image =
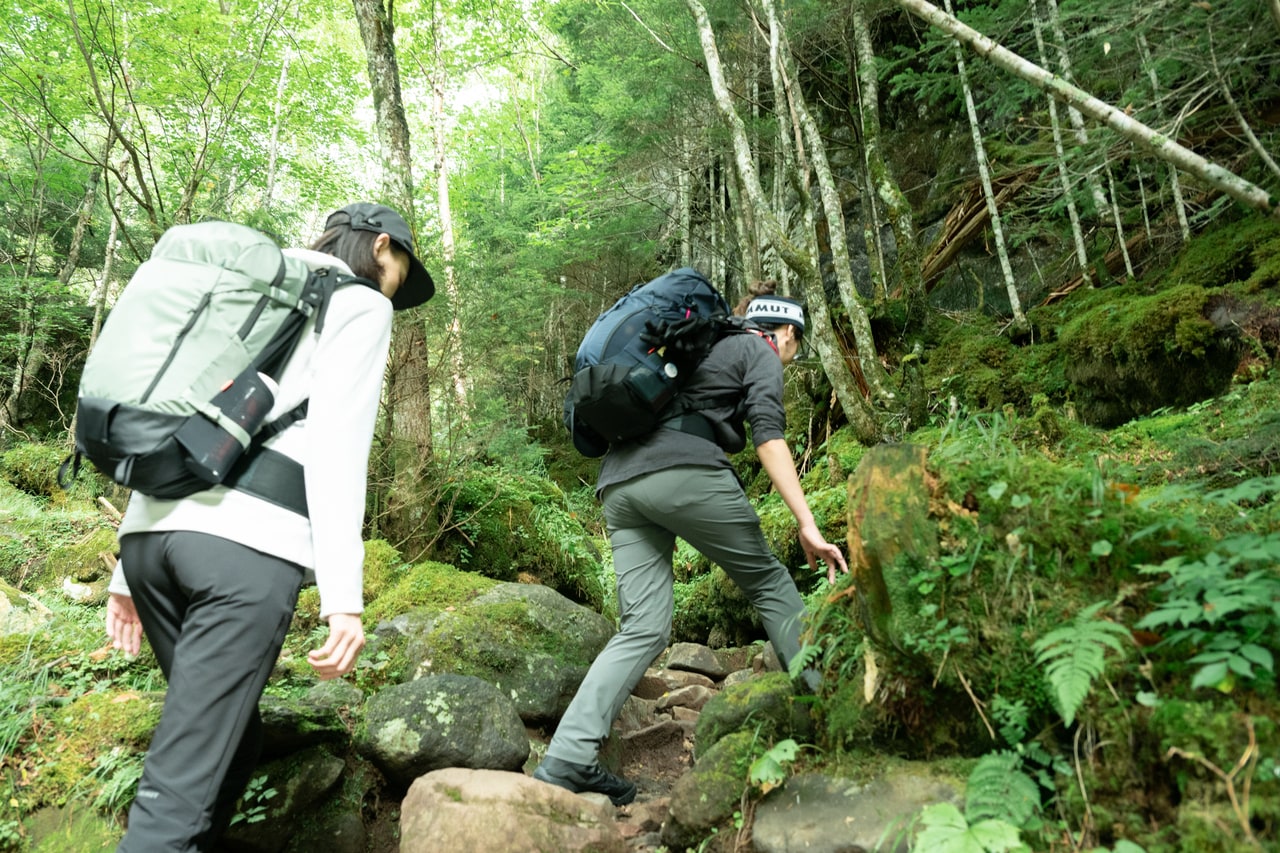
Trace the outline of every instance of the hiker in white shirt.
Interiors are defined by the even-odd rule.
[[[302,473],[289,498],[273,499],[271,488],[250,491],[219,485],[178,500],[161,500],[134,492],[120,527],[120,564],[111,582],[105,627],[116,649],[136,655],[144,632],[169,682],[163,713],[153,738],[119,852],[210,851],[228,824],[260,754],[262,725],[256,707],[284,640],[302,584],[314,576],[330,635],[307,658],[322,680],[350,673],[365,642],[362,620],[362,528],[366,491],[366,470],[390,342],[392,311],[421,305],[435,293],[432,279],[414,254],[411,233],[403,218],[385,206],[358,202],[333,213],[311,250],[285,250],[314,269],[327,267],[368,280],[336,289],[327,305],[322,331],[316,335],[313,317],[281,375],[268,423],[307,401],[306,416],[279,431],[263,445]]]

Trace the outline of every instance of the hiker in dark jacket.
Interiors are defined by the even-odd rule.
[[[132,853],[211,851],[228,825],[259,757],[263,732],[257,705],[283,643],[304,579],[314,577],[320,594],[320,616],[329,623],[327,640],[307,658],[321,680],[350,673],[365,643],[362,621],[362,528],[366,491],[366,470],[391,335],[392,311],[424,303],[435,291],[430,276],[413,254],[411,230],[398,214],[382,205],[359,203],[333,213],[312,250],[285,249],[313,268],[326,267],[366,278],[378,288],[355,285],[338,288],[329,301],[322,331],[315,333],[315,313],[281,375],[269,423],[307,400],[306,417],[275,433],[265,445],[302,465],[306,508],[299,511],[247,492],[218,485],[179,500],[160,500],[134,491],[119,530],[121,559],[111,584],[105,626],[115,648],[136,655],[144,632],[169,683],[164,708],[147,755],[125,835],[117,850]]]
[[[749,424],[759,460],[798,524],[800,542],[812,569],[823,560],[831,583],[848,568],[841,550],[823,538],[807,505],[784,434],[783,366],[796,358],[804,331],[804,313],[796,301],[770,295],[751,300],[745,317],[763,333],[729,334],[717,342],[682,392],[691,411],[643,438],[612,446],[603,460],[597,484],[613,552],[621,626],[594,662],[562,719],[534,777],[572,791],[605,793],[616,806],[632,802],[636,785],[601,768],[597,752],[629,695],[653,660],[669,645],[674,608],[672,558],[676,536],[683,539],[722,568],[752,601],[784,666],[799,652],[803,602],[791,575],[772,552],[726,453],[745,447],[745,424]],[[817,673],[805,674],[810,687],[816,686]]]

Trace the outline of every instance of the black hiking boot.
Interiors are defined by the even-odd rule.
[[[634,783],[606,771],[597,762],[589,765],[575,763],[547,756],[532,773],[534,778],[563,788],[575,793],[600,793],[606,795],[615,806],[625,805],[633,801],[637,792]]]

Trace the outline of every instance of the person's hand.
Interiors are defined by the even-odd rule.
[[[320,649],[310,651],[308,655],[309,662],[322,680],[328,680],[345,675],[352,671],[359,655],[365,644],[365,639],[361,617],[357,614],[332,614],[328,617],[329,633],[327,641]]]
[[[105,629],[113,648],[123,651],[127,656],[136,656],[140,651],[142,632],[142,626],[131,597],[112,592],[108,597],[105,621]]]
[[[835,585],[837,569],[842,573],[847,574],[849,570],[843,554],[839,547],[828,542],[823,537],[815,524],[800,528],[799,533],[800,541],[811,569],[818,569],[817,559],[821,559],[826,564],[829,584]]]

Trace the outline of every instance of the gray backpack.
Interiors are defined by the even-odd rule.
[[[301,260],[285,256],[273,240],[248,226],[214,221],[172,227],[165,232],[122,292],[86,362],[80,383],[75,430],[76,452],[63,464],[59,477],[65,482],[76,477],[83,456],[113,481],[159,499],[178,499],[219,484],[246,491],[306,515],[301,465],[288,457],[261,447],[262,441],[305,416],[306,402],[270,424],[263,423],[274,402],[275,381],[292,354],[308,318],[316,313],[315,332],[320,332],[329,299],[336,287],[355,282],[377,288],[372,281],[326,269],[312,270]]]

